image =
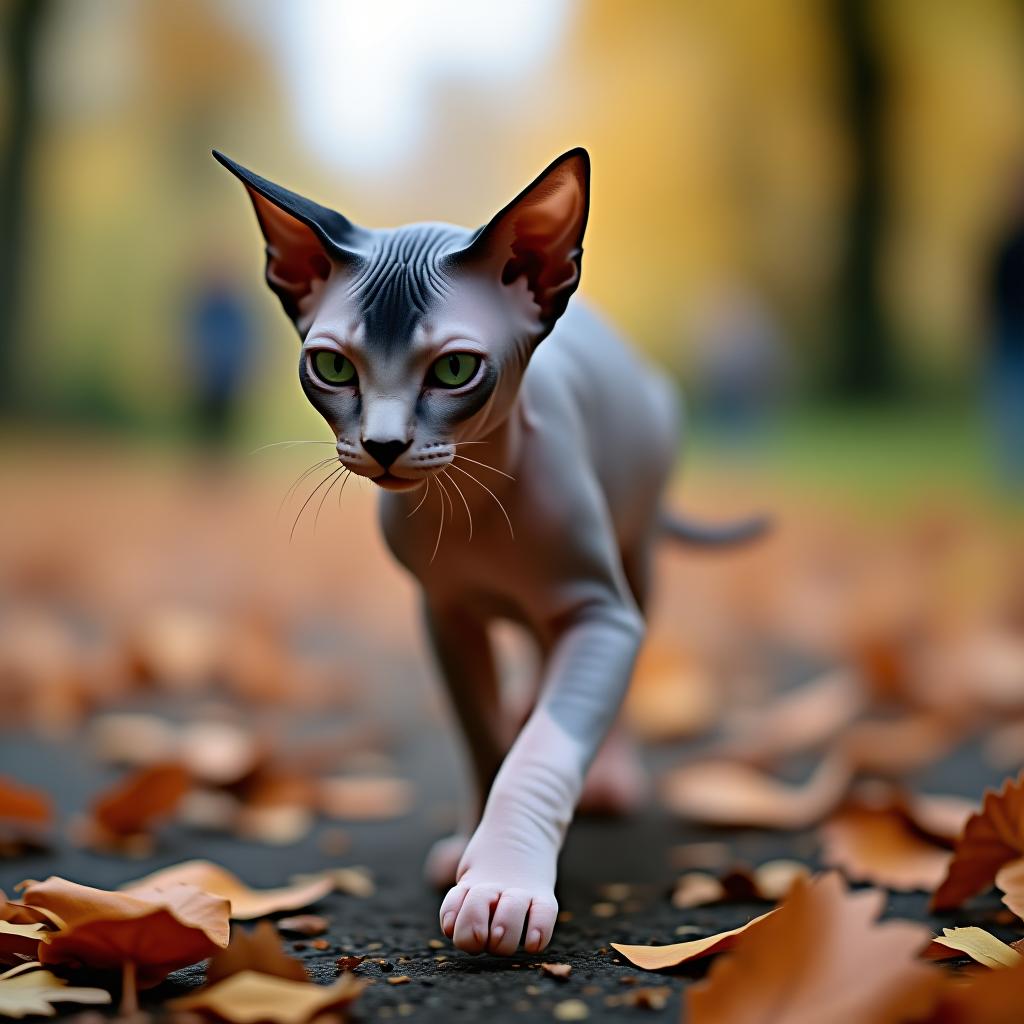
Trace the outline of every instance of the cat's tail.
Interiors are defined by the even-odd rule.
[[[662,533],[672,539],[686,544],[704,547],[721,548],[743,545],[759,539],[769,531],[773,524],[771,517],[763,515],[736,522],[717,525],[702,524],[663,510],[660,515],[659,526]]]

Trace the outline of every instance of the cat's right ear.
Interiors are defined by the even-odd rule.
[[[304,302],[329,275],[334,264],[354,265],[359,259],[357,250],[364,232],[338,213],[264,179],[214,149],[212,156],[243,183],[251,199],[266,245],[266,282],[280,300],[287,315],[303,334]]]

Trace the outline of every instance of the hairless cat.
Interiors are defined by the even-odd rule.
[[[674,387],[636,355],[595,312],[570,298],[578,286],[589,203],[589,154],[576,148],[558,158],[518,196],[476,232],[436,222],[371,231],[214,153],[246,186],[266,242],[266,279],[303,339],[298,368],[301,387],[334,432],[340,466],[381,486],[380,521],[391,552],[419,580],[428,631],[473,763],[477,798],[463,833],[437,844],[427,864],[435,881],[451,885],[440,907],[441,930],[462,950],[500,954],[541,951],[550,941],[558,912],[554,891],[558,854],[592,762],[618,756],[611,733],[642,641],[653,543],[660,532],[697,543],[726,544],[752,538],[763,530],[760,520],[714,529],[667,516],[661,501],[675,458],[681,427]],[[489,629],[496,620],[514,620],[534,636],[543,658],[543,674],[535,706],[509,747]]]

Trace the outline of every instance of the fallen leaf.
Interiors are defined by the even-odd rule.
[[[326,918],[319,915],[305,914],[279,919],[276,923],[276,927],[280,932],[301,935],[307,937],[314,937],[325,933],[329,927],[329,922]]]
[[[174,1011],[196,1011],[233,1024],[256,1024],[263,1021],[272,1024],[305,1024],[327,1011],[346,1007],[358,997],[366,983],[348,974],[329,986],[291,980],[245,970],[189,995],[171,1001],[166,1005]]]
[[[719,879],[712,875],[704,872],[687,872],[678,879],[671,897],[671,904],[678,909],[687,909],[719,902],[725,899],[726,891]]]
[[[239,920],[249,920],[282,911],[294,911],[313,904],[331,891],[333,884],[329,878],[317,877],[292,886],[260,890],[251,889],[226,869],[206,860],[191,860],[163,869],[122,887],[130,891],[140,886],[162,888],[184,882],[230,902],[230,917]]]
[[[1024,773],[1015,780],[1007,779],[999,791],[986,790],[981,809],[969,818],[957,843],[946,875],[932,897],[931,908],[937,910],[951,909],[994,884],[997,872],[1006,864],[1024,856]]]
[[[644,649],[639,658],[624,709],[624,713],[632,731],[644,739],[654,742],[664,742],[700,734],[713,726],[719,715],[721,706],[720,690],[711,674],[691,657],[666,647],[651,643]]]
[[[859,772],[890,777],[902,777],[938,762],[963,739],[964,725],[944,715],[926,712],[900,718],[863,721],[853,725],[840,739],[838,745]]]
[[[21,826],[28,825],[38,829],[46,828],[52,817],[52,805],[48,796],[40,791],[23,785],[9,778],[0,776],[0,830],[13,824]]]
[[[50,910],[63,920],[66,926],[38,948],[42,963],[82,965],[101,970],[134,965],[139,985],[146,986],[158,983],[171,971],[206,958],[229,942],[228,902],[191,885],[137,886],[128,891],[114,892],[83,886],[54,876],[43,882],[33,882],[23,890],[24,903]]]
[[[777,859],[763,864],[754,869],[753,877],[758,893],[762,899],[772,902],[778,902],[789,892],[796,878],[810,878],[810,871],[807,865],[797,861],[782,859]]]
[[[839,875],[832,872],[809,881],[798,879],[784,903],[757,928],[748,930],[735,944],[734,952],[714,963],[707,978],[687,991],[687,1019],[696,1024],[745,1024],[769,1020],[776,1024],[819,1024],[826,1006],[828,1024],[902,1024],[926,1014],[934,1004],[939,975],[934,969],[916,958],[929,936],[925,926],[903,921],[876,922],[886,899],[880,890],[848,892]]]
[[[1002,866],[997,872],[995,878],[995,885],[1003,894],[1002,901],[1011,911],[1019,917],[1024,917],[1024,859],[1018,859]]]
[[[735,945],[741,935],[760,925],[775,912],[770,911],[736,928],[702,938],[673,944],[657,946],[610,943],[611,947],[633,964],[643,969],[653,971],[670,969],[687,962],[730,949]]]
[[[254,772],[264,759],[266,753],[264,747],[250,731],[234,723],[209,721],[193,723],[182,729],[178,739],[178,756],[193,778],[206,785],[225,786],[236,784]]]
[[[409,781],[400,778],[361,776],[338,776],[320,780],[318,790],[319,795],[318,802],[321,812],[329,817],[348,820],[380,820],[399,817],[407,813],[411,808],[413,800],[413,791]]]
[[[568,978],[572,969],[570,964],[556,963],[541,963],[539,966],[543,973],[554,978],[564,980]]]
[[[1024,957],[1010,946],[980,927],[944,928],[941,936],[935,936],[924,954],[930,959],[946,959],[964,953],[983,966],[993,968],[1005,968],[1017,966],[1024,963]]]
[[[188,773],[182,765],[177,763],[163,763],[143,768],[118,783],[95,800],[91,808],[91,818],[102,832],[113,837],[127,837],[148,833],[156,823],[173,813],[189,789],[190,781]]]
[[[831,670],[816,680],[783,694],[771,705],[758,709],[745,709],[726,720],[726,734],[718,754],[762,765],[783,756],[820,748],[852,721],[864,707],[864,695],[855,674],[847,669]]]
[[[819,830],[822,846],[821,859],[825,865],[839,869],[852,881],[867,882],[898,891],[932,891],[941,882],[948,868],[951,855],[949,851],[920,836],[899,811],[891,806],[878,807],[863,803],[850,802],[834,814]]]
[[[37,958],[39,943],[48,940],[48,930],[46,925],[40,923],[24,924],[13,924],[7,921],[0,920],[0,964],[20,964]]]
[[[281,804],[272,805],[244,806],[238,810],[233,823],[234,830],[240,838],[276,846],[293,845],[307,836],[315,825],[315,815],[309,808],[297,805]]]
[[[851,781],[851,770],[843,757],[830,756],[821,762],[812,777],[802,785],[792,786],[764,774],[750,766],[730,761],[711,761],[697,762],[675,769],[663,781],[664,800],[669,809],[682,816],[708,824],[799,830],[814,824],[827,814],[843,797]]]
[[[960,977],[948,980],[942,989],[938,1004],[928,1017],[920,1020],[916,1024],[1019,1024],[1021,1017],[1021,994],[1024,989],[1024,963],[1015,966],[997,970],[966,972]]]
[[[368,898],[374,894],[376,889],[371,872],[364,866],[331,868],[314,874],[301,874],[292,876],[291,882],[296,885],[304,885],[324,879],[329,880],[331,888],[335,891],[360,898]]]
[[[340,970],[345,971],[350,971],[354,970],[366,959],[365,955],[345,955],[337,958],[336,963]]]
[[[0,975],[0,1016],[16,1018],[32,1015],[54,1016],[56,1012],[53,1003],[66,1003],[98,1005],[110,1003],[111,997],[107,991],[97,988],[69,987],[66,981],[57,977],[49,971],[37,969],[39,964],[29,962]]]
[[[211,985],[232,975],[248,970],[296,981],[309,981],[308,975],[302,963],[285,952],[273,925],[267,921],[262,921],[250,932],[237,926],[232,930],[230,943],[211,958],[206,974],[206,985]]]
[[[90,728],[90,743],[98,759],[105,762],[133,767],[139,767],[173,760],[176,754],[178,738],[173,726],[165,720],[154,715],[139,713],[109,713],[93,718]]]

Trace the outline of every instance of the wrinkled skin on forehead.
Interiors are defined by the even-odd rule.
[[[420,583],[428,636],[462,729],[477,788],[460,833],[438,845],[428,862],[431,877],[450,886],[440,908],[440,927],[462,950],[503,954],[544,949],[551,937],[557,912],[554,890],[558,852],[586,781],[617,785],[630,774],[613,727],[643,635],[651,548],[658,526],[662,493],[674,460],[680,426],[674,390],[585,305],[569,301],[579,282],[589,202],[589,158],[575,149],[556,160],[525,190],[476,232],[439,223],[372,231],[218,157],[246,186],[266,241],[266,278],[302,338],[298,375],[304,391],[335,433],[340,464],[381,485],[380,522],[391,551]],[[543,668],[535,706],[516,736],[514,720],[502,704],[489,630],[498,619],[522,624],[542,652]]]

